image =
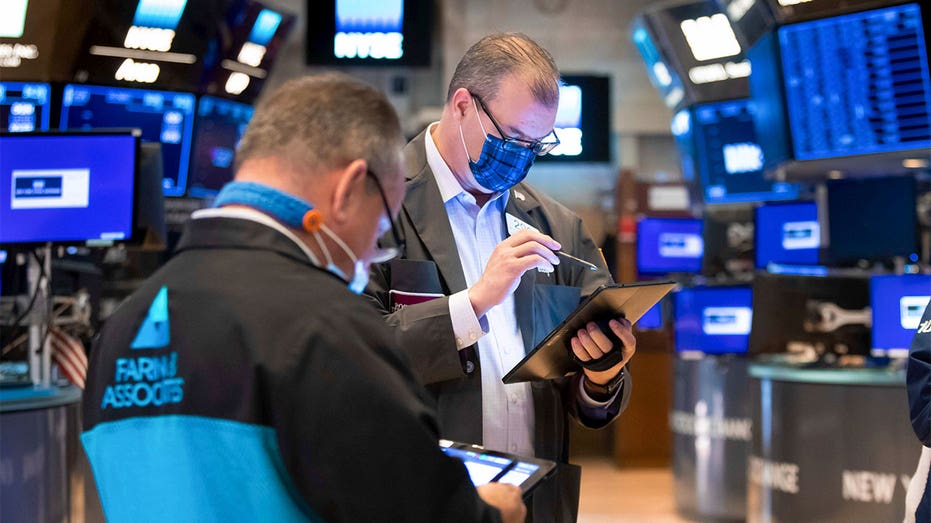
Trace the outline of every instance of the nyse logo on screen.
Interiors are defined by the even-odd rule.
[[[931,296],[902,296],[900,299],[900,324],[903,329],[910,330],[918,329],[924,312],[929,303],[931,303]]]
[[[709,307],[704,309],[703,314],[703,332],[707,335],[746,335],[750,334],[752,319],[752,310],[748,307]]]
[[[404,0],[339,0],[336,5],[336,32],[334,38],[334,57],[344,59],[378,59],[395,60],[403,57],[403,28]]]
[[[86,169],[60,169],[58,170],[13,170],[12,174],[13,182],[13,191],[11,205],[12,210],[25,209],[62,208],[83,208],[88,206],[90,171]]]
[[[695,234],[679,233],[664,233],[659,236],[659,254],[664,257],[673,258],[700,258],[703,253],[703,242],[701,237]]]
[[[787,250],[811,249],[820,247],[820,224],[816,221],[802,221],[798,222],[787,222],[783,224],[782,237],[782,247]]]

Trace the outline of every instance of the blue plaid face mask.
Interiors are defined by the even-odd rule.
[[[507,142],[486,132],[479,116],[478,122],[486,136],[478,161],[473,161],[469,155],[460,124],[459,128],[460,136],[468,158],[470,169],[474,176],[477,183],[487,190],[494,192],[499,192],[507,190],[523,180],[527,175],[537,156],[533,150],[511,142]],[[473,106],[478,117],[478,110],[473,97]]]

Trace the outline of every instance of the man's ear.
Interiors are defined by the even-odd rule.
[[[450,104],[453,110],[454,115],[457,122],[461,122],[469,112],[474,110],[473,107],[472,95],[466,88],[458,88],[453,94]]]
[[[335,224],[340,225],[349,221],[356,214],[365,194],[366,188],[367,164],[365,160],[357,159],[352,162],[334,174],[337,178],[331,201],[330,219]]]

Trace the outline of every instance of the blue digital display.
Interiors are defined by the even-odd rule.
[[[215,195],[233,176],[233,161],[236,148],[253,114],[253,106],[208,96],[203,96],[198,103],[195,131],[194,150],[191,162],[191,173],[188,193],[193,196],[206,197]]]
[[[660,92],[666,106],[672,108],[678,106],[683,99],[685,94],[681,80],[676,72],[667,65],[642,21],[635,19],[633,31],[633,41],[646,65],[648,76],[656,89]]]
[[[266,47],[273,37],[282,21],[282,15],[268,9],[262,9],[257,18],[248,38],[249,41]]]
[[[675,314],[674,333],[676,351],[698,351],[709,354],[746,353],[752,322],[752,290],[748,287],[699,287],[679,290],[674,296]]]
[[[336,0],[336,31],[346,33],[403,33],[404,5],[404,0]]]
[[[638,271],[642,274],[663,274],[675,272],[700,273],[704,245],[702,237],[702,221],[697,219],[644,218],[637,223],[637,257]]]
[[[870,288],[872,316],[872,355],[879,356],[898,353],[905,357],[919,326],[925,310],[931,299],[931,275],[882,275],[871,277]]]
[[[768,264],[814,265],[819,262],[819,254],[821,231],[817,213],[817,205],[813,202],[762,205],[756,209],[755,231],[756,237],[756,268],[766,268]]]
[[[705,202],[711,204],[774,200],[790,200],[798,197],[799,185],[765,179],[763,151],[757,141],[752,109],[747,99],[696,106],[693,110],[692,131],[695,142],[695,159],[701,179]]]
[[[136,26],[172,30],[176,29],[188,0],[139,0],[133,19],[133,25]]]
[[[60,130],[106,128],[139,128],[142,132],[142,140],[148,142],[161,142],[165,176],[163,182],[164,196],[182,196],[185,191],[188,173],[195,105],[194,94],[136,89],[81,85],[66,85],[64,93],[60,126]]]
[[[659,329],[663,328],[662,305],[662,300],[652,307],[636,322],[635,326],[640,330]]]
[[[0,130],[11,132],[24,132],[47,131],[49,127],[51,92],[50,84],[44,83],[0,82]]]
[[[94,240],[125,240],[132,235],[137,138],[128,134],[27,135],[0,135],[0,218],[0,243],[79,242]]]
[[[785,26],[778,30],[791,133],[796,159],[805,160],[926,148],[931,147],[931,79],[920,9],[917,5],[909,4]]]

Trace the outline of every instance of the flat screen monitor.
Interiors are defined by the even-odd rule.
[[[918,261],[916,201],[916,180],[911,176],[900,177],[858,178],[828,181],[827,188],[829,243],[828,248],[829,262],[833,264],[850,264],[862,260],[882,261],[895,257],[904,257],[914,262]]]
[[[51,99],[51,88],[49,84],[45,83],[0,82],[0,131],[13,132],[24,132],[49,131],[49,126]]]
[[[233,176],[233,159],[238,144],[253,114],[253,106],[204,95],[198,103],[195,127],[194,148],[191,160],[191,171],[188,189],[188,194],[197,197],[213,197]]]
[[[430,52],[432,48],[433,2],[417,0],[307,0],[308,12],[314,13],[307,21],[305,61],[309,65],[423,66],[430,66]]]
[[[98,241],[110,242],[128,240],[134,231],[134,197],[138,147],[138,137],[129,132],[108,133],[0,134],[0,244],[22,244],[48,242],[80,243]]]
[[[643,218],[637,224],[637,255],[638,273],[643,274],[698,273],[701,269],[704,247],[702,237],[702,221],[698,219],[652,218]]]
[[[697,351],[710,354],[745,353],[747,349],[753,314],[751,288],[744,286],[734,287],[701,287],[682,289],[674,294],[675,323],[674,328],[675,347],[677,351]]]
[[[821,229],[818,219],[817,204],[813,202],[794,202],[790,203],[761,205],[756,210],[756,268],[764,268],[771,263],[794,265],[815,265],[819,263],[819,250],[821,246]]]
[[[756,274],[752,282],[754,319],[750,339],[750,351],[755,354],[766,353],[783,353],[797,348],[811,350],[818,354],[869,355],[869,327],[865,326],[869,319],[867,308],[869,304],[869,278],[857,276],[807,276],[791,274],[778,274],[762,271]]]
[[[783,26],[778,31],[788,114],[795,159],[810,160],[867,154],[931,149],[931,78],[921,13],[918,4],[908,4]]]
[[[161,142],[164,168],[163,192],[165,196],[180,196],[184,194],[187,182],[195,107],[195,95],[188,93],[71,84],[65,86],[60,123],[60,129],[131,128],[141,128],[143,142]]]
[[[611,136],[611,102],[610,79],[605,76],[577,75],[563,75],[559,102],[554,130],[561,143],[547,154],[537,159],[543,162],[553,161],[560,162],[611,162]]]
[[[712,204],[797,199],[799,192],[799,185],[767,179],[764,173],[764,154],[756,138],[752,108],[747,99],[737,100],[696,106],[693,110],[692,126],[695,143],[695,158],[701,180],[705,203]]]
[[[872,356],[906,356],[924,313],[931,299],[931,275],[878,275],[872,277],[870,283],[870,298],[872,314]]]

